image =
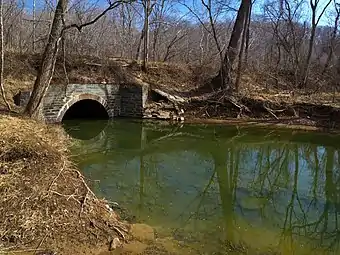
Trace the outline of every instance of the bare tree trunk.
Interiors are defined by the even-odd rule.
[[[4,45],[4,34],[3,15],[3,0],[0,0],[0,24],[1,36],[0,40],[1,40],[0,44],[1,50],[1,60],[0,79],[0,83],[1,93],[4,101],[9,111],[11,111],[11,108],[6,98],[4,86],[4,50],[5,52]]]
[[[128,33],[127,37],[128,43],[127,41],[128,46],[129,54],[128,53],[130,59],[134,58],[133,57],[133,24],[133,16],[131,12],[131,7],[130,9],[129,5],[124,6],[126,7],[128,20]]]
[[[239,57],[237,71],[237,75],[235,84],[235,88],[236,92],[239,92],[239,87],[241,76],[243,60],[243,54],[245,46],[246,37],[247,37],[249,23],[250,11],[251,5],[250,5],[247,11],[246,16],[247,17],[244,23],[244,27],[242,35],[241,48],[239,53]]]
[[[202,4],[204,5],[208,12],[209,20],[213,37],[219,54],[221,63],[223,62],[223,56],[222,49],[219,42],[217,33],[213,16],[212,9],[212,5],[211,0],[208,0],[208,4],[207,2],[206,4],[204,0],[201,0]]]
[[[147,67],[149,51],[149,26],[150,6],[151,3],[149,2],[152,0],[146,0],[144,3],[144,11],[145,15],[144,24],[144,43],[143,58],[142,69],[145,73],[147,71]]]
[[[36,14],[35,16],[36,12],[36,0],[33,0],[33,7],[31,8],[33,8],[32,12],[33,10],[33,20],[32,24],[33,28],[32,35],[32,45],[33,53],[35,53],[36,49]]]
[[[313,19],[312,17],[313,22],[311,30],[311,35],[310,37],[308,50],[306,62],[303,72],[303,80],[301,85],[300,83],[300,87],[305,87],[307,84],[307,80],[310,66],[311,62],[311,57],[312,55],[315,38],[315,36],[316,26],[314,25],[315,19],[315,12],[313,9]]]
[[[203,63],[203,59],[204,49],[203,45],[204,39],[204,34],[205,36],[204,31],[202,28],[201,31],[202,33],[199,45],[200,49],[200,55],[199,62],[201,66]]]
[[[340,15],[340,2],[339,4],[334,2],[336,14],[334,25],[330,40],[329,47],[329,52],[327,58],[322,74],[324,74],[328,68],[333,57],[335,42],[336,40],[339,23]]]
[[[140,36],[136,52],[135,60],[137,60],[137,62],[140,58],[140,52],[142,41],[144,37],[144,27],[141,33],[141,36]]]
[[[315,2],[312,1],[314,0],[310,0],[310,4],[312,11],[312,22],[311,33],[309,43],[308,51],[305,65],[303,71],[303,77],[302,83],[299,84],[299,88],[306,87],[307,83],[308,76],[311,62],[311,58],[313,50],[315,39],[315,37],[316,29],[320,20],[327,8],[330,4],[332,0],[328,0],[328,1],[322,11],[318,17],[318,19],[316,16],[317,8],[320,0],[315,0]]]
[[[42,101],[47,91],[51,81],[54,71],[57,54],[63,30],[63,24],[64,12],[67,6],[68,0],[58,0],[58,2],[55,13],[49,36],[48,42],[43,53],[42,62],[40,67],[38,73],[30,99],[27,105],[24,113],[33,118],[38,119],[43,119],[42,110]]]
[[[251,0],[242,0],[234,25],[231,37],[225,55],[224,60],[221,66],[219,73],[215,78],[213,82],[215,86],[229,90],[233,89],[232,88],[232,76],[231,78],[232,71],[232,67],[236,58],[238,54],[238,49],[240,45],[241,41],[242,33],[245,21],[247,20],[247,13],[251,4]]]
[[[249,8],[249,12],[247,21],[246,32],[245,51],[245,67],[247,66],[248,62],[248,58],[250,42],[250,26],[251,18],[252,6],[253,4],[251,3]]]
[[[155,19],[154,21],[156,22],[153,34],[152,53],[152,57],[153,61],[158,61],[160,57],[159,51],[158,53],[157,51],[157,46],[159,45],[159,41],[161,41],[162,37],[159,36],[160,33],[163,20],[165,3],[165,0],[161,0],[160,7],[155,9],[154,11]]]

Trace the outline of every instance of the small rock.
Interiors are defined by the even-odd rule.
[[[140,241],[154,241],[155,237],[153,228],[145,224],[133,224],[131,227],[131,233],[132,237]]]
[[[115,237],[110,243],[109,251],[114,250],[118,247],[120,247],[122,244],[120,240],[118,239],[120,238]]]
[[[113,212],[113,209],[107,204],[105,205],[108,210],[110,213]]]

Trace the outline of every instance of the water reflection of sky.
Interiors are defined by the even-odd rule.
[[[320,144],[315,141],[311,143],[292,141],[289,132],[278,134],[271,130],[268,131],[275,139],[263,135],[251,136],[249,131],[236,135],[243,140],[232,139],[235,131],[226,131],[227,135],[219,135],[217,140],[211,139],[211,134],[217,131],[210,128],[192,127],[175,131],[184,133],[178,139],[166,132],[157,131],[157,135],[148,133],[152,140],[147,141],[144,150],[140,148],[142,136],[137,131],[140,125],[136,123],[106,127],[105,135],[100,138],[106,140],[99,143],[95,140],[78,144],[74,149],[78,161],[87,176],[100,182],[95,184],[97,193],[128,208],[139,219],[153,225],[166,225],[175,228],[189,228],[205,232],[213,226],[219,226],[222,232],[227,231],[223,223],[233,221],[240,217],[247,224],[274,230],[278,233],[290,232],[294,237],[309,239],[314,246],[336,246],[338,237],[339,185],[339,170],[338,149],[332,146],[323,145],[326,140],[338,138],[318,135]],[[133,134],[128,132],[128,125],[132,125]],[[192,139],[191,134],[199,135],[201,138]],[[298,137],[293,139],[308,140],[308,137]],[[105,156],[101,151],[105,146]]]

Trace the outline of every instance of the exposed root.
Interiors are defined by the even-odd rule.
[[[88,196],[88,192],[89,194],[88,189],[86,193],[86,194],[82,203],[81,204],[81,209],[79,215],[80,217],[82,213],[83,213],[85,204],[86,204],[86,200]]]
[[[97,198],[96,196],[88,186],[85,181],[83,175],[77,170],[74,171],[77,173],[78,177],[82,182],[87,191],[87,193],[90,193],[91,195],[92,196],[97,199]]]
[[[50,191],[52,187],[55,182],[59,177],[63,170],[65,169],[66,161],[64,161],[63,167],[61,169],[58,174],[53,180],[51,184],[48,189],[48,191]]]
[[[118,227],[115,226],[113,227],[116,232],[124,239],[122,240],[126,240],[126,238],[124,234]],[[126,229],[125,232],[127,232]]]
[[[263,104],[263,108],[267,110],[275,119],[280,119],[274,114],[273,110],[265,106],[265,104]]]
[[[336,128],[340,127],[340,108],[338,108],[326,105],[318,105],[303,103],[297,103],[293,104],[289,102],[281,101],[271,101],[260,97],[256,98],[243,96],[244,97],[234,96],[222,91],[219,91],[190,98],[189,102],[186,106],[186,118],[194,117],[195,118],[207,118],[222,119],[239,118],[252,119],[273,120],[277,122],[283,122],[287,124],[293,124],[315,126],[326,128]]]
[[[217,104],[223,106],[228,106],[228,103],[229,104],[237,108],[239,111],[237,115],[237,118],[241,118],[244,114],[248,114],[251,113],[251,110],[237,98],[231,95],[226,91],[219,91],[195,97],[191,97],[189,101],[195,104],[196,103],[204,103]],[[210,118],[210,114],[205,110],[206,116],[207,114]]]

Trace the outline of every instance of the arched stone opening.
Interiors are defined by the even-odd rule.
[[[73,98],[62,107],[58,114],[57,118],[57,122],[61,122],[65,120],[84,119],[97,119],[95,120],[104,119],[109,119],[109,115],[106,106],[107,105],[105,100],[99,96],[88,94],[83,94]]]
[[[94,100],[89,99],[85,99],[77,102],[72,105],[65,113],[62,119],[62,121],[66,120],[79,119],[108,119],[108,114],[104,106],[98,102]]]

